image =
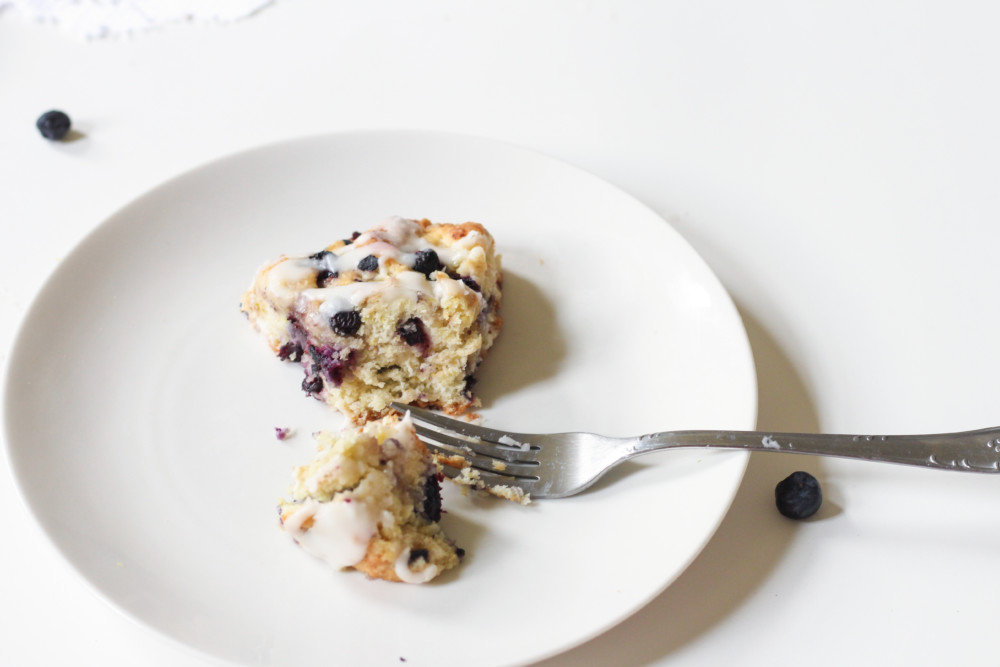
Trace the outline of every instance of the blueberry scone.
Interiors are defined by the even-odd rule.
[[[391,401],[439,409],[453,416],[479,404],[471,390],[475,371],[500,330],[501,268],[492,237],[479,223],[443,224],[393,217],[363,233],[357,233],[309,256],[284,256],[260,268],[240,307],[280,359],[300,362],[305,370],[302,390],[340,410],[358,425],[389,413]]]
[[[439,470],[427,448],[419,439],[409,419],[393,414],[363,427],[351,427],[340,433],[324,431],[317,434],[318,454],[309,464],[295,469],[289,496],[279,506],[281,525],[305,551],[339,569],[352,567],[374,578],[407,583],[424,583],[458,564],[465,553],[445,535],[440,525],[441,503]]]

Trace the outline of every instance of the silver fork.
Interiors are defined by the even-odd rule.
[[[477,480],[486,486],[504,486],[519,487],[533,498],[558,498],[572,495],[584,490],[617,464],[643,454],[674,448],[716,448],[808,454],[919,466],[942,470],[989,473],[1000,473],[1000,427],[963,432],[920,435],[851,435],[740,431],[691,430],[655,433],[629,438],[614,438],[588,433],[529,434],[504,432],[448,418],[427,410],[394,403],[394,409],[410,413],[418,434],[430,449],[452,459],[443,469],[449,477],[462,477],[464,468],[471,467]]]

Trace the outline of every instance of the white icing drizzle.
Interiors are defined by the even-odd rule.
[[[284,521],[283,527],[307,553],[323,560],[336,569],[355,565],[363,559],[371,539],[377,531],[377,522],[374,513],[367,503],[355,499],[351,502],[336,501],[321,502],[308,498],[295,513]],[[312,525],[303,531],[302,525],[310,518],[314,519]]]
[[[766,434],[762,439],[761,443],[763,447],[770,449],[780,449],[780,443],[772,437]]]
[[[331,256],[327,256],[327,267],[334,271],[342,271],[356,269],[359,262],[369,255],[373,255],[378,258],[389,257],[402,262],[400,252],[392,244],[382,241],[377,241],[364,245],[358,245],[366,236],[362,235],[355,243],[339,249]],[[409,265],[412,266],[412,260]]]
[[[318,310],[321,316],[328,319],[338,312],[356,309],[362,305],[367,299],[376,297],[386,302],[407,300],[415,303],[422,297],[432,297],[440,302],[448,298],[468,293],[481,297],[462,282],[446,278],[440,280],[430,281],[422,274],[412,271],[405,271],[393,276],[389,276],[380,281],[360,282],[322,288],[305,289],[301,294],[304,303],[319,302]]]
[[[389,256],[404,265],[413,267],[419,250],[433,249],[445,266],[457,267],[475,244],[479,234],[473,231],[460,240],[451,248],[432,244],[419,234],[420,226],[416,221],[395,217],[359,236],[353,243],[324,255],[322,260],[305,257],[287,258],[274,265],[269,272],[267,290],[288,309],[299,298],[298,311],[309,311],[308,304],[320,304],[315,308],[326,320],[339,312],[356,309],[368,299],[377,296],[385,301],[408,300],[415,302],[422,296],[431,297],[440,302],[449,298],[471,293],[481,300],[483,296],[459,280],[443,277],[433,281],[417,271],[402,271],[393,276],[383,276],[379,279],[324,287],[315,287],[316,273],[321,266],[334,273],[355,269],[360,261],[371,254],[379,258],[381,263]]]
[[[410,549],[404,549],[395,562],[395,572],[399,579],[405,583],[416,584],[421,584],[431,580],[438,574],[438,568],[436,565],[428,563],[421,572],[414,572],[410,570],[409,565]]]
[[[294,258],[290,258],[281,260],[268,271],[266,291],[278,298],[285,301],[292,301],[303,285],[310,285],[315,283],[315,268],[307,261]]]
[[[480,294],[472,290],[460,280],[455,280],[447,278],[431,282],[435,298],[440,302],[448,298],[458,296],[470,292],[481,298]]]
[[[395,426],[395,432],[393,436],[408,447],[414,447],[419,440],[413,422],[410,411],[408,409],[404,415]]]
[[[379,256],[391,256],[398,261],[412,267],[414,263],[416,252],[433,248],[441,262],[447,266],[458,266],[473,241],[474,233],[466,235],[459,247],[448,247],[432,244],[419,234],[421,227],[417,221],[395,216],[389,218],[365,233],[355,240],[359,260],[368,254]],[[364,245],[369,239],[375,239],[380,243]]]

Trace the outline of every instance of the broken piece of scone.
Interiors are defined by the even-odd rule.
[[[317,433],[318,453],[311,462],[294,470],[289,496],[279,507],[282,528],[307,552],[337,569],[354,568],[373,578],[410,583],[425,583],[458,564],[465,553],[447,537],[439,523],[441,516],[440,472],[432,456],[418,436],[409,418],[393,414],[362,427],[350,427],[339,433],[324,431]]]

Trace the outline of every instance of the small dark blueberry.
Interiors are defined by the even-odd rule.
[[[377,271],[379,265],[378,258],[374,255],[369,255],[365,257],[358,263],[357,268],[362,271]]]
[[[436,522],[440,521],[441,515],[441,505],[442,501],[441,497],[440,484],[436,475],[429,475],[426,479],[424,490],[423,514],[429,521]]]
[[[474,291],[481,292],[481,288],[477,281],[472,278],[468,276],[465,276],[460,279],[464,284]]]
[[[303,380],[302,385],[302,390],[309,394],[314,394],[319,392],[323,387],[323,382],[321,378],[317,376],[310,378],[308,377]]]
[[[459,547],[458,546],[455,550],[456,556],[460,559],[464,558],[464,557],[466,553],[464,549]]]
[[[411,549],[408,559],[408,565],[413,565],[422,559],[429,564],[430,555],[428,550],[423,548]]]
[[[68,115],[61,111],[56,110],[52,110],[41,115],[36,122],[36,126],[44,138],[51,140],[61,140],[66,136],[70,129],[71,125],[71,121]]]
[[[302,356],[303,350],[300,344],[293,342],[288,342],[281,346],[278,351],[278,357],[283,361],[299,361]]]
[[[397,332],[408,345],[415,346],[425,345],[427,342],[427,336],[421,320],[416,316],[405,321],[397,327]]]
[[[818,511],[822,503],[822,494],[818,480],[808,472],[798,471],[792,474],[777,484],[775,490],[775,500],[778,511],[784,516],[791,519],[804,519],[810,517]]]
[[[338,277],[339,273],[326,269],[322,269],[317,273],[316,282],[317,287],[321,288],[325,287],[327,282]]]
[[[436,252],[432,249],[417,251],[413,268],[416,271],[422,273],[427,276],[434,272],[442,269],[443,267]]]
[[[343,336],[352,336],[356,334],[362,323],[360,312],[355,309],[350,311],[342,311],[333,315],[330,320],[330,327],[337,333]]]
[[[328,256],[333,254],[330,250],[323,250],[309,256],[309,259],[316,260],[324,260]]]

